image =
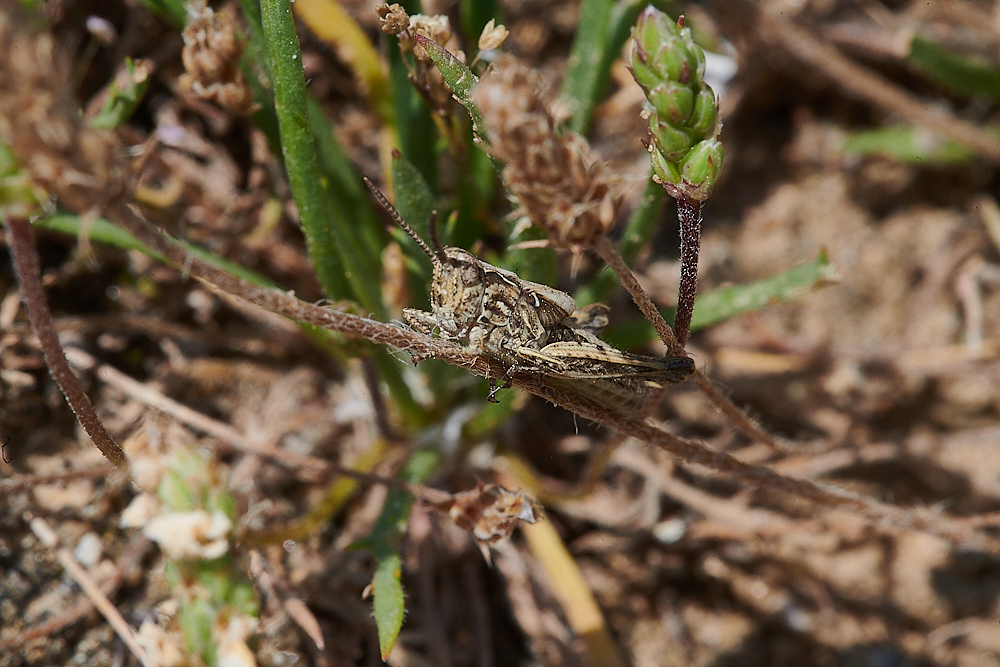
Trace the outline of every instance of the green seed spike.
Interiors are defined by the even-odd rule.
[[[722,148],[717,139],[720,129],[716,97],[711,88],[704,82],[705,53],[693,38],[682,17],[675,23],[665,14],[649,6],[640,16],[632,32],[631,70],[635,79],[643,89],[647,99],[651,160],[655,177],[675,198],[684,197],[700,201],[708,198],[724,163]]]

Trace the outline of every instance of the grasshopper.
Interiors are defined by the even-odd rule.
[[[601,303],[578,309],[572,296],[559,290],[519,278],[515,273],[486,263],[465,250],[439,244],[433,218],[429,227],[433,249],[408,225],[380,191],[366,177],[365,182],[381,205],[432,261],[433,269],[430,297],[432,312],[404,308],[404,317],[414,330],[430,335],[436,330],[441,337],[457,341],[473,352],[501,362],[512,372],[538,373],[593,385],[601,395],[613,396],[625,393],[642,397],[648,384],[669,384],[683,382],[695,369],[689,357],[656,357],[622,352],[597,337],[608,321],[608,308]],[[496,383],[492,380],[489,400],[495,401]]]
[[[364,179],[373,194],[394,220],[418,245],[434,264],[430,297],[433,313],[404,308],[404,317],[415,330],[429,334],[436,329],[442,337],[458,341],[474,352],[499,360],[510,366],[516,366],[518,349],[541,349],[547,341],[549,330],[563,322],[577,307],[570,295],[550,287],[521,279],[514,273],[483,262],[467,251],[453,246],[442,247],[437,238],[434,224],[430,226],[433,249],[420,238],[369,180]]]

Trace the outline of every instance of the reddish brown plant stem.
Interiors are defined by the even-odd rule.
[[[685,197],[676,198],[678,218],[680,225],[680,280],[678,292],[678,301],[673,330],[678,342],[682,347],[686,344],[689,334],[698,281],[698,263],[700,247],[701,215],[701,202]]]
[[[30,223],[24,218],[8,217],[5,221],[17,276],[24,298],[32,327],[38,338],[47,365],[75,415],[94,443],[109,461],[121,470],[127,470],[127,458],[124,452],[103,427],[89,398],[79,385],[69,366],[60,344],[47,306],[41,281],[40,264],[33,241]]]

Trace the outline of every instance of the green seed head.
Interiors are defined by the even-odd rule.
[[[722,147],[716,138],[720,130],[717,103],[714,93],[703,80],[706,63],[704,51],[693,39],[690,29],[685,26],[682,18],[675,23],[666,14],[648,6],[639,17],[633,30],[631,65],[634,78],[644,90],[648,102],[651,163],[656,179],[674,196],[703,200],[708,197],[722,167]]]
[[[694,109],[695,101],[694,92],[688,87],[668,80],[647,92],[647,98],[658,116],[674,124],[682,125],[687,124]]]

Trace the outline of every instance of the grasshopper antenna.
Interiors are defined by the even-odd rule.
[[[446,255],[438,237],[437,230],[437,211],[433,211],[428,222],[428,229],[433,249],[442,262],[446,262]]]
[[[444,263],[445,259],[443,250],[438,243],[436,237],[436,211],[432,215],[430,226],[431,232],[435,245],[435,250],[431,249],[426,243],[406,222],[385,196],[372,182],[368,177],[363,178],[365,184],[379,203],[389,214],[398,225],[410,236],[433,262]]]

